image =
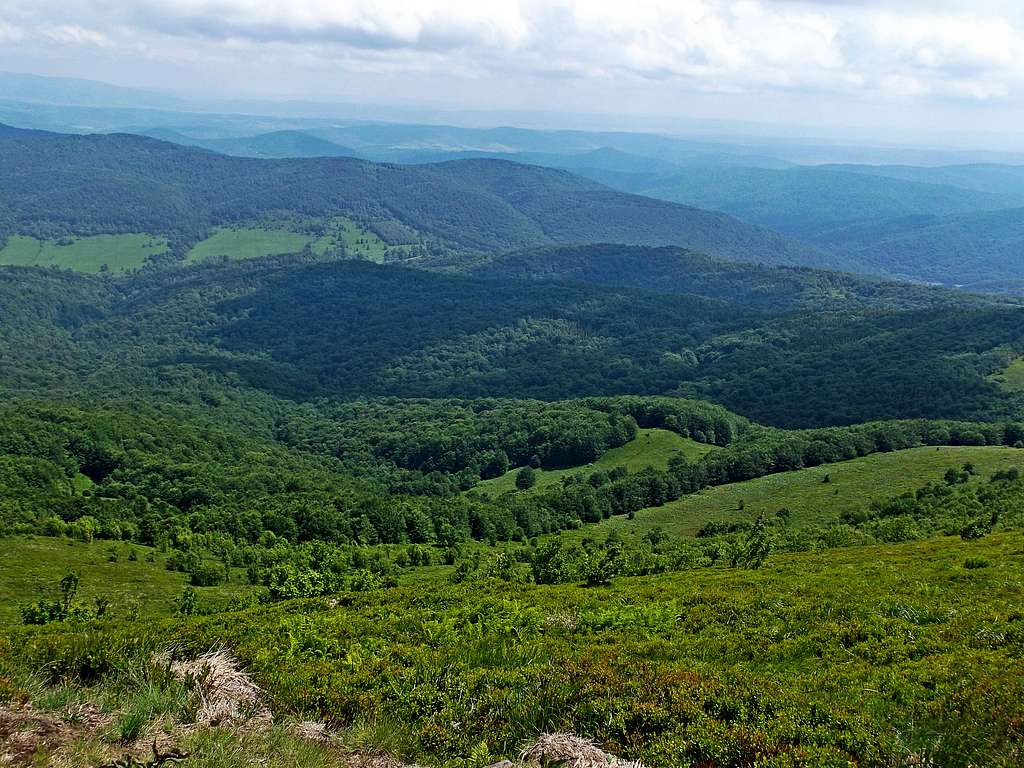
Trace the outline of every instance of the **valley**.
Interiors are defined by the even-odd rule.
[[[1011,165],[973,163],[897,164],[889,150],[698,141],[650,134],[329,122],[195,114],[132,112],[136,130],[115,132],[120,111],[25,106],[48,129],[70,114],[110,126],[109,134],[0,127],[0,738],[19,744],[11,764],[104,767],[177,761],[186,766],[307,766],[477,768],[578,764],[529,757],[548,738],[656,768],[1014,766],[1021,755],[1021,585],[1024,520],[1024,319],[1014,235],[1023,194]],[[861,165],[864,153],[893,165]]]

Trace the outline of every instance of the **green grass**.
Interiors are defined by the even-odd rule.
[[[19,266],[54,266],[87,273],[97,273],[104,271],[119,273],[143,266],[149,257],[167,252],[167,243],[164,238],[143,234],[115,234],[41,241],[27,236],[12,236],[0,253],[0,264]]]
[[[995,381],[999,383],[1004,390],[1011,393],[1024,392],[1024,356],[1012,362],[1004,371],[992,377]]]
[[[368,739],[424,764],[453,767],[484,741],[492,758],[514,755],[522,743],[547,730],[571,730],[593,737],[612,752],[657,768],[700,765],[847,766],[941,765],[950,768],[1019,766],[1020,724],[1024,715],[1024,668],[1019,606],[1024,590],[1024,534],[1006,531],[969,543],[956,538],[775,556],[760,570],[713,568],[641,578],[621,578],[604,588],[547,587],[486,581],[459,586],[418,586],[342,596],[341,605],[325,600],[299,601],[185,622],[115,626],[85,632],[71,626],[21,630],[0,635],[0,673],[17,682],[38,667],[63,672],[83,668],[117,670],[167,644],[192,651],[227,645],[265,689],[276,712],[332,721],[346,738],[369,729]],[[243,749],[210,733],[211,743],[189,739],[197,765],[243,765],[242,757],[218,760],[216,755]],[[280,754],[266,753],[267,768],[296,764],[295,745]],[[988,568],[966,568],[968,560],[989,562]]]
[[[620,447],[609,450],[596,461],[586,465],[571,468],[554,470],[537,470],[535,491],[558,483],[564,478],[581,473],[586,476],[595,471],[602,470],[606,471],[619,467],[625,467],[632,473],[649,466],[661,469],[667,468],[669,459],[678,452],[692,462],[716,448],[678,435],[674,432],[662,429],[640,429],[635,439]],[[515,478],[518,470],[514,469],[497,478],[481,482],[473,489],[478,492],[496,495],[515,490]]]
[[[915,490],[930,482],[941,481],[946,470],[970,462],[975,465],[979,478],[987,479],[993,472],[1011,467],[1024,468],[1024,450],[1001,447],[922,447],[898,452],[877,454],[840,463],[767,476],[748,481],[710,488],[662,506],[638,511],[634,520],[618,517],[562,535],[578,538],[618,530],[623,533],[643,534],[657,526],[674,535],[691,536],[708,522],[756,519],[761,513],[771,515],[784,507],[791,512],[790,525],[801,526],[825,523],[836,520],[842,512],[864,508],[873,500],[883,501],[902,493]],[[831,482],[823,482],[827,474]]]
[[[186,256],[185,263],[197,263],[210,258],[225,257],[231,260],[241,260],[286,253],[296,253],[302,251],[306,245],[312,245],[316,238],[310,235],[277,229],[236,228],[218,228],[211,236],[193,246]]]
[[[114,617],[123,618],[136,610],[140,617],[169,616],[187,584],[187,575],[165,569],[165,557],[148,547],[120,542],[98,541],[86,543],[67,538],[33,537],[9,537],[2,540],[0,548],[0,625],[20,622],[20,606],[42,597],[53,598],[58,595],[58,581],[72,571],[81,575],[79,599],[91,605],[94,598],[103,597],[110,601],[110,611]],[[200,606],[222,604],[250,589],[241,583],[241,574],[233,574],[233,583],[217,587],[197,588]],[[131,561],[128,556],[133,549],[137,554],[137,560]],[[111,551],[117,552],[117,562],[110,562]],[[155,562],[147,562],[147,556],[155,557]]]
[[[299,253],[308,245],[314,254],[322,256],[339,243],[343,243],[350,256],[382,263],[391,248],[375,234],[361,227],[350,219],[339,217],[327,221],[327,233],[319,237],[282,228],[267,227],[259,228],[217,228],[211,236],[195,245],[186,256],[185,263],[196,263],[212,258],[225,257],[231,260],[242,260],[287,253]]]
[[[349,219],[336,219],[332,222],[335,226],[332,234],[322,240],[328,240],[332,243],[339,241],[345,244],[348,253],[378,263],[384,263],[390,247],[375,234],[360,227]],[[322,243],[320,247],[324,248],[328,247],[326,243]]]

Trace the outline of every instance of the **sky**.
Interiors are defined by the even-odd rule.
[[[425,105],[455,109],[533,111],[571,116],[606,115],[638,126],[697,118],[803,125],[807,134],[863,130],[878,137],[971,138],[1015,133],[1024,122],[1024,1],[1013,0],[521,0],[1,0],[0,5],[0,69],[89,79],[200,96]]]

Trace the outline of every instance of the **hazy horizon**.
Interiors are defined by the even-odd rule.
[[[137,0],[117,4],[96,0],[33,3],[13,0],[0,9],[0,70],[46,76],[83,78],[124,87],[169,93],[196,102],[307,102],[309,106],[379,105],[401,111],[528,127],[631,130],[681,134],[719,130],[731,135],[754,134],[895,145],[1020,149],[1024,144],[1013,132],[1024,116],[1024,8],[1002,0],[890,3],[867,0],[687,0],[671,3],[643,0],[629,5],[579,0],[477,4],[462,2],[342,2],[263,0]]]

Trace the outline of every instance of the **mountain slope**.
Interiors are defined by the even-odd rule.
[[[985,300],[970,295],[843,273],[792,267],[769,266],[728,261],[698,252],[674,247],[651,247],[596,244],[576,246],[556,246],[506,254],[471,268],[474,275],[488,279],[511,280],[549,280],[641,289],[660,292],[694,294],[766,310],[829,310],[866,308],[905,309],[979,304]]]
[[[776,263],[815,264],[828,259],[815,249],[721,214],[617,192],[565,172],[491,160],[469,160],[421,166],[378,164],[343,157],[272,160],[230,157],[136,135],[16,136],[6,139],[0,157],[0,203],[9,211],[3,234],[19,233],[50,236],[63,233],[140,232],[167,235],[176,248],[199,239],[214,225],[246,221],[282,213],[311,217],[343,214],[398,220],[418,231],[464,249],[506,250],[560,242],[615,241],[650,245],[678,244],[722,255]]]
[[[620,174],[595,170],[579,170],[582,174],[619,189],[691,205],[723,211],[755,224],[774,228],[794,236],[805,237],[838,224],[914,215],[943,215],[1009,208],[1022,201],[1024,197],[966,190],[952,186],[814,168],[779,170],[748,168],[692,168],[669,176],[649,176],[642,174]]]
[[[169,131],[163,136],[151,134],[154,138],[159,138],[181,144],[198,147],[233,156],[276,159],[326,157],[359,157],[358,153],[353,149],[325,140],[306,132],[294,130],[281,130],[246,137],[232,138],[210,138],[204,139],[192,138],[182,135],[175,136]]]
[[[992,164],[981,164],[951,165],[933,167],[924,167],[904,165],[842,165],[826,166],[826,168],[843,172],[864,174],[925,183],[952,186],[975,191],[1024,197],[1024,166],[1018,165]]]
[[[1024,237],[1024,174],[1011,166],[969,166],[941,169],[898,168],[852,171],[841,165],[835,169],[804,168],[785,170],[745,168],[691,168],[669,175],[618,172],[592,168],[577,169],[580,174],[622,190],[723,211],[743,220],[808,241],[833,255],[829,264],[847,271],[952,286],[975,286],[1012,292],[1024,277],[1024,260],[1020,259]],[[964,188],[953,183],[971,184],[976,188]]]
[[[954,216],[919,216],[873,222],[821,232],[814,240],[849,260],[859,262],[896,276],[907,276],[947,285],[958,285],[1011,292],[1024,276],[1024,207]]]
[[[759,284],[765,273],[730,278],[725,270],[695,288],[724,298],[562,282],[471,278],[354,261],[311,263],[295,257],[151,272],[110,280],[40,269],[0,268],[0,304],[8,312],[10,333],[0,337],[0,382],[11,391],[143,391],[205,375],[291,399],[374,396],[431,397],[527,397],[548,400],[600,394],[687,394],[712,399],[760,422],[786,426],[810,426],[907,417],[992,418],[1023,414],[1020,397],[1003,391],[990,377],[1024,352],[1024,308],[997,304],[941,302],[907,311],[853,303],[828,312],[802,310],[790,284]],[[756,298],[758,291],[777,292],[778,299]]]

